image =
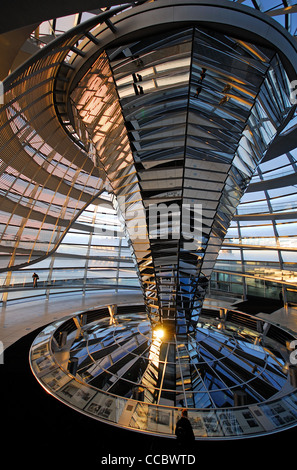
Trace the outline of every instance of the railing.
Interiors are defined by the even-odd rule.
[[[63,403],[88,416],[106,423],[149,434],[173,438],[176,420],[180,413],[181,407],[154,404],[137,399],[120,396],[101,390],[83,381],[77,374],[77,365],[71,358],[68,340],[72,346],[73,338],[80,338],[88,324],[110,316],[110,321],[115,320],[108,305],[85,312],[79,312],[71,318],[60,320],[47,327],[37,336],[30,350],[30,364],[35,377],[45,389]],[[194,426],[195,439],[211,440],[234,439],[259,436],[273,433],[297,425],[297,396],[296,387],[294,383],[278,397],[267,399],[262,402],[249,405],[237,403],[232,407],[204,409],[191,408],[187,411]],[[272,342],[277,349],[286,351],[287,343],[295,339],[295,335],[288,331],[258,318],[240,312],[223,309],[211,310],[202,311],[201,322],[205,321],[206,329],[220,321],[239,329],[239,334],[243,329],[255,332],[262,338],[264,347]],[[118,322],[122,314],[129,313],[133,306],[119,307],[116,316]],[[144,312],[139,306],[134,306],[133,311]],[[61,356],[66,360],[61,363]],[[58,354],[63,349],[63,355]]]

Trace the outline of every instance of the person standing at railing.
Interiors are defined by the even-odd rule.
[[[179,420],[177,421],[175,430],[175,434],[177,438],[178,447],[183,450],[187,450],[189,451],[193,449],[193,446],[195,442],[195,438],[191,423],[189,419],[188,418],[188,414],[186,409],[182,409],[181,416]]]
[[[32,276],[33,280],[33,287],[36,288],[38,287],[38,281],[39,277],[37,273],[34,272]]]

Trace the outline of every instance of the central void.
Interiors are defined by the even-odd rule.
[[[86,383],[96,388],[118,396],[135,399],[154,404],[199,408],[217,408],[234,406],[240,397],[244,397],[245,404],[259,403],[272,397],[283,389],[287,382],[284,359],[277,352],[255,343],[257,335],[237,327],[228,326],[221,331],[221,324],[199,323],[195,331],[181,337],[170,335],[165,331],[156,330],[152,332],[150,323],[145,314],[141,320],[139,314],[119,316],[115,324],[110,324],[110,318],[103,319],[85,329],[82,337],[74,340],[70,349],[70,358],[78,358],[77,375]]]
[[[127,429],[167,437],[175,437],[175,425],[182,409],[186,406],[196,439],[236,439],[274,433],[297,425],[297,368],[290,363],[291,350],[287,347],[297,338],[290,332],[274,324],[235,310],[211,310],[204,309],[194,331],[179,336],[172,330],[159,326],[153,328],[143,306],[114,306],[98,308],[56,321],[40,332],[33,342],[30,352],[30,363],[33,374],[45,390],[66,405],[94,419]]]

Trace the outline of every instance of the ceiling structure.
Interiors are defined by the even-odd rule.
[[[74,15],[90,11],[98,11],[98,9],[109,8],[120,4],[120,2],[113,0],[87,0],[82,3],[80,0],[66,0],[62,2],[54,0],[48,4],[41,4],[36,0],[30,1],[30,8],[23,9],[23,5],[21,0],[17,0],[13,5],[7,2],[1,8],[3,14],[0,25],[0,31],[1,33],[17,29],[26,26],[63,17],[67,15]],[[295,1],[281,0],[266,1],[252,0],[235,0],[235,3],[242,4],[263,12],[272,17],[281,24],[294,36],[296,33],[296,20],[294,15],[297,11],[297,7]],[[136,1],[132,3],[138,4],[145,3],[142,1]]]

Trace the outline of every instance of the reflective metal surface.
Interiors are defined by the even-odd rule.
[[[195,332],[180,337],[165,330],[162,337],[158,329],[153,330],[142,306],[128,307],[112,306],[95,309],[57,322],[46,328],[38,335],[31,348],[30,357],[32,371],[45,389],[66,404],[94,418],[136,430],[174,437],[174,425],[182,407],[187,407],[197,438],[234,438],[265,434],[296,425],[297,419],[297,399],[296,384],[288,360],[290,352],[285,345],[296,338],[293,334],[265,321],[234,311],[226,311],[222,317],[219,311],[203,311]]]
[[[139,324],[139,315],[129,315],[129,319],[119,318],[119,324],[109,325],[109,319],[84,330],[83,338],[74,341],[70,349],[70,358],[78,357],[78,374],[85,382],[100,389],[125,397],[132,397],[136,394],[143,394],[143,400],[151,403],[203,408],[229,406],[234,405],[234,394],[239,388],[247,394],[247,402],[256,403],[269,398],[282,389],[287,381],[287,375],[284,370],[285,361],[277,351],[270,351],[260,345],[253,344],[256,338],[252,334],[226,328],[223,333],[212,325],[198,324],[196,332],[181,338],[177,337],[170,339],[156,337],[152,334],[150,325],[145,317]]]
[[[272,48],[258,46],[215,31],[192,27],[158,35],[147,32],[145,39],[124,44],[102,53],[78,84],[71,95],[78,128],[83,124],[95,147],[99,160],[106,172],[120,212],[123,217],[136,260],[147,307],[152,320],[174,321],[180,334],[195,325],[199,316],[206,290],[216,259],[231,220],[256,167],[292,106],[289,99],[289,80],[279,54]]]

